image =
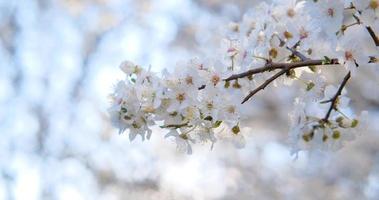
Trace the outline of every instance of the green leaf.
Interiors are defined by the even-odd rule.
[[[332,61],[329,57],[325,56],[324,57],[324,61],[323,59],[322,64],[325,64],[323,65],[327,64],[331,64],[332,62]]]
[[[123,107],[121,108],[121,112],[126,113],[127,111],[127,109]]]
[[[314,88],[315,84],[312,82],[310,82],[307,84],[306,91],[309,91]]]
[[[308,67],[312,72],[316,72],[316,68],[317,70],[316,66],[308,66]]]
[[[222,121],[218,120],[220,121],[216,121],[213,126],[213,128],[218,128],[222,123]]]

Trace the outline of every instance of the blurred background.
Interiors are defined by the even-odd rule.
[[[207,144],[194,146],[194,154],[190,156],[177,152],[174,142],[163,139],[163,132],[156,128],[150,141],[142,142],[138,139],[130,143],[126,134],[118,135],[116,130],[110,125],[107,114],[108,96],[117,80],[124,78],[117,65],[126,59],[158,71],[164,68],[172,68],[178,61],[209,54],[219,46],[223,28],[231,21],[238,22],[244,13],[260,1],[212,0],[0,0],[0,199],[8,200],[61,199],[99,199],[110,200],[123,199],[309,199],[379,199],[379,102],[378,77],[372,76],[372,69],[365,69],[348,85],[353,107],[358,112],[364,109],[369,110],[372,124],[361,136],[341,150],[330,154],[316,153],[300,153],[298,158],[291,157],[287,140],[288,116],[296,91],[292,88],[283,88],[262,92],[252,104],[252,119],[246,122],[250,128],[243,128],[247,145],[242,149],[235,148],[230,142],[218,142],[212,151]],[[338,72],[330,72],[331,80],[339,81]]]

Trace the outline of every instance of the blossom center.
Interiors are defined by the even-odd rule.
[[[304,39],[308,37],[309,36],[309,32],[305,30],[304,26],[303,28],[302,26],[299,32],[300,38],[300,39]]]
[[[178,136],[184,140],[188,140],[189,139],[187,134],[181,133],[183,134],[181,134]]]
[[[143,110],[145,111],[143,112],[150,113],[154,113],[155,111],[154,107],[152,106],[146,106]]]
[[[296,16],[294,15],[296,14],[294,9],[292,8],[291,8],[287,10],[287,16],[292,18],[292,17]]]
[[[188,85],[193,85],[193,78],[191,76],[187,76],[185,80],[185,81],[187,84]]]
[[[289,32],[289,31],[286,31],[283,33],[285,38],[288,39],[294,38],[293,37],[292,33]]]
[[[375,10],[376,9],[379,7],[379,1],[377,0],[371,0],[369,4],[369,6],[370,8]]]
[[[353,53],[350,51],[346,51],[345,54],[345,60],[349,60],[350,61],[354,60]]]
[[[141,125],[135,122],[132,123],[133,128],[137,129],[141,128]]]
[[[140,67],[136,65],[133,72],[138,75],[139,74],[142,72],[142,68],[140,68]]]
[[[334,9],[333,8],[329,8],[327,11],[328,16],[333,17],[334,17],[335,13]]]
[[[207,105],[206,105],[209,110],[213,109],[213,103],[212,102],[208,102]]]
[[[185,94],[183,93],[181,93],[177,95],[176,98],[180,103],[184,101],[185,99]]]
[[[270,57],[275,58],[277,57],[278,53],[278,52],[275,48],[271,48],[269,52]]]
[[[217,75],[213,75],[211,79],[211,82],[215,85],[217,85],[219,82],[221,78]]]
[[[229,113],[234,114],[236,110],[234,106],[229,106],[227,109],[228,114]]]
[[[312,131],[310,132],[305,134],[304,133],[302,137],[305,142],[308,142],[313,139],[314,135],[314,132]]]

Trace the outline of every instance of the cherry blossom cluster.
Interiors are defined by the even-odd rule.
[[[354,78],[361,68],[378,67],[379,50],[378,52],[379,40],[375,32],[379,29],[379,0],[312,0],[307,1],[291,0],[278,0],[271,4],[262,3],[245,15],[240,23],[231,23],[227,26],[221,47],[205,58],[196,58],[178,64],[174,70],[164,70],[160,75],[127,60],[119,66],[125,74],[125,79],[118,82],[112,95],[112,105],[109,110],[113,124],[123,132],[127,130],[131,141],[139,134],[143,139],[149,139],[152,133],[151,127],[156,124],[167,131],[166,137],[174,138],[179,150],[192,153],[191,145],[197,143],[210,143],[212,147],[221,132],[243,142],[240,126],[240,120],[249,118],[249,113],[244,112],[248,101],[255,95],[270,85],[289,85],[300,88],[294,103],[294,111],[290,114],[291,124],[289,137],[295,154],[301,150],[337,150],[348,140],[352,139],[364,128],[366,112],[357,117],[350,107],[346,89],[349,80]],[[325,68],[332,68],[345,75],[343,80],[332,84],[327,78]]]
[[[191,143],[202,142],[209,142],[213,144],[216,140],[215,133],[215,129],[219,128],[223,123],[229,125],[233,134],[239,134],[240,103],[237,95],[231,93],[239,93],[231,88],[241,87],[237,83],[229,84],[222,81],[223,76],[222,69],[217,69],[213,66],[221,66],[221,63],[203,63],[196,60],[192,60],[179,66],[172,72],[165,71],[159,76],[152,72],[132,63],[127,61],[122,63],[120,67],[126,75],[126,79],[119,82],[113,95],[112,94],[113,105],[110,109],[112,120],[116,127],[120,128],[120,131],[129,130],[129,136],[132,141],[139,134],[144,140],[146,136],[149,139],[152,133],[150,127],[160,120],[161,127],[169,130],[166,137],[174,137],[179,149],[191,153]]]

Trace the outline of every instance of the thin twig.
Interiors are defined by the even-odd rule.
[[[162,128],[174,128],[175,129],[185,127],[189,125],[187,121],[186,123],[178,124],[174,124],[164,125],[160,127]]]
[[[330,107],[329,107],[328,111],[323,119],[324,122],[327,122],[330,116],[332,110],[335,109],[336,109],[336,104],[338,100],[338,98],[341,94],[343,89],[346,85],[351,76],[351,72],[349,71],[345,76],[335,95],[329,100],[331,103]]]
[[[200,90],[205,89],[206,85],[203,85],[199,87],[198,90]]]
[[[296,50],[299,45],[300,45],[301,41],[300,39],[297,43],[296,43],[291,47],[286,46],[286,49],[290,51],[291,51],[291,53],[299,58],[300,58],[301,61],[311,60],[308,58],[300,52]],[[276,35],[280,41],[281,43],[285,44],[285,41],[282,39],[277,35]]]
[[[372,28],[373,27],[367,26],[366,27],[366,28],[374,42],[376,46],[379,46],[379,40],[378,36],[377,36]],[[357,15],[353,14],[353,16],[357,22],[357,23],[361,24],[361,20],[360,19]],[[350,7],[351,7],[351,8],[356,10],[357,12],[361,13],[361,11],[356,9],[356,8],[352,3]]]
[[[307,60],[299,62],[289,63],[269,63],[262,67],[249,70],[245,72],[238,74],[233,75],[223,80],[225,81],[229,81],[233,80],[250,76],[256,74],[277,69],[293,69],[303,67],[319,65],[333,65],[338,64],[338,63],[337,59],[332,59],[332,63],[324,63],[324,60]]]
[[[290,70],[290,69],[285,68],[287,69],[283,69],[268,79],[261,85],[257,88],[249,93],[249,95],[245,97],[241,104],[245,103],[247,101],[254,95],[261,90],[262,90],[267,86],[273,81],[275,80],[286,73],[286,72]]]
[[[379,46],[379,39],[372,28],[370,26],[366,26],[366,28],[372,38],[375,43],[376,46]]]
[[[287,63],[269,63],[264,66],[264,67],[253,69],[243,73],[234,75],[224,80],[227,80],[225,81],[241,78],[255,74],[273,70],[278,69],[282,69],[282,70],[275,74],[267,80],[257,88],[249,93],[244,99],[242,102],[242,104],[249,100],[254,95],[261,90],[263,90],[272,82],[281,76],[287,73],[291,70],[296,68],[312,66],[319,65],[331,65],[338,64],[338,59],[332,59],[327,63],[326,64],[324,60],[312,60],[308,58],[304,55],[295,49],[297,45],[291,48],[287,47],[286,48],[292,52],[292,54],[300,58],[301,62]]]
[[[301,61],[306,61],[311,59],[308,58],[304,55],[298,51],[297,52],[296,47],[293,47],[291,48],[287,46],[286,48],[290,51],[292,52],[292,54],[300,58]]]

